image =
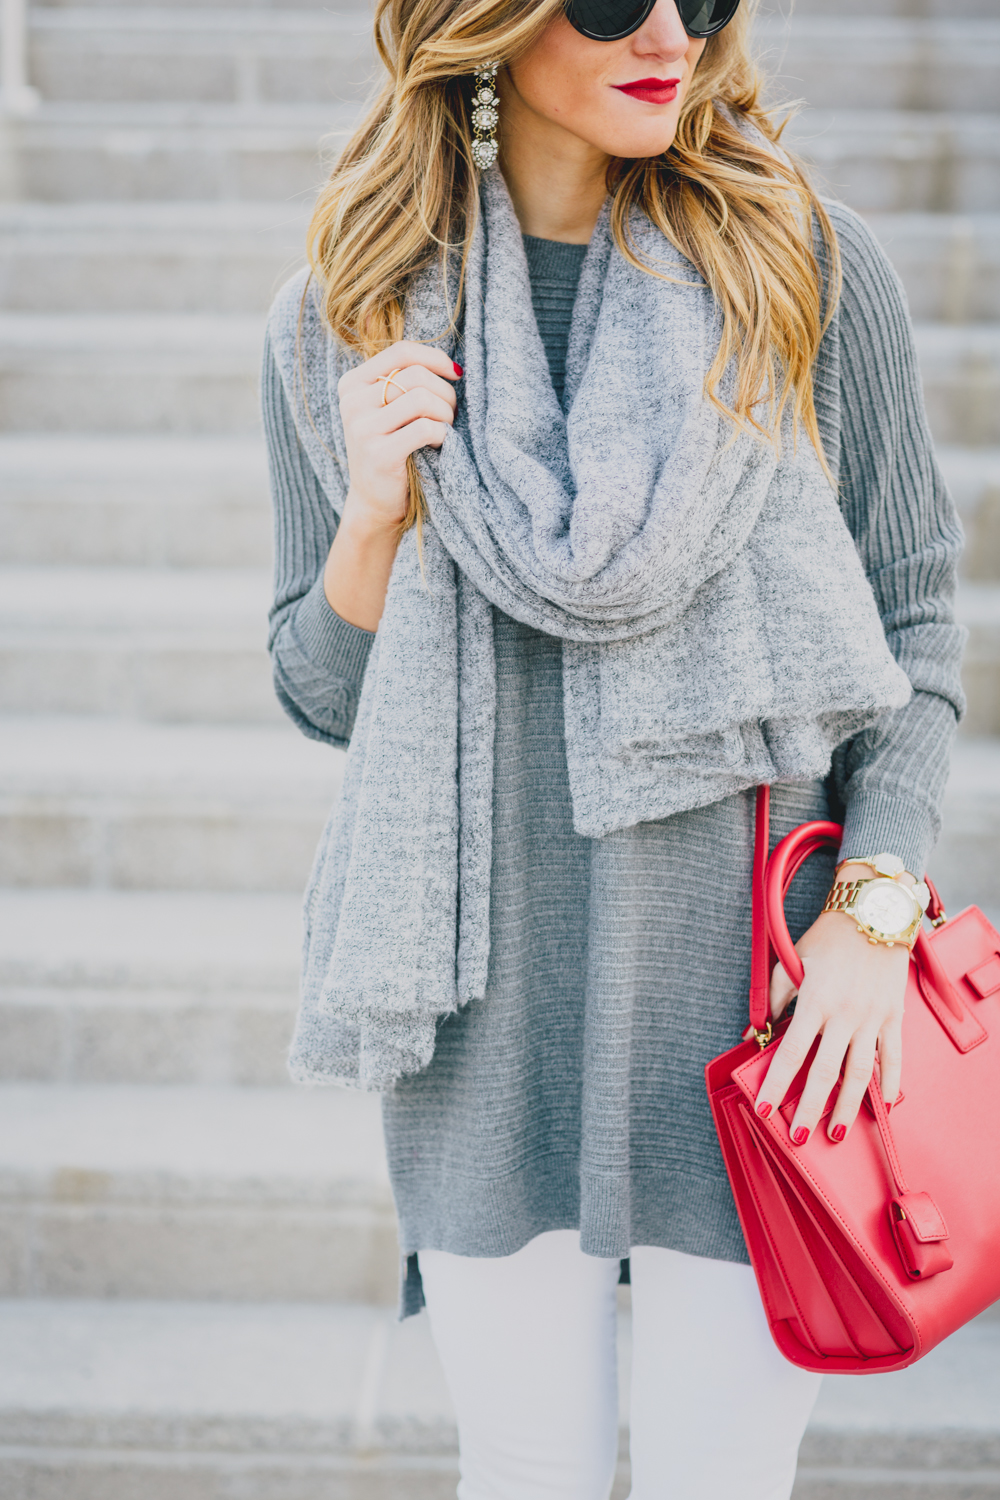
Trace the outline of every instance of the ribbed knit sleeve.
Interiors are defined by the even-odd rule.
[[[874,592],[890,647],[914,686],[913,700],[878,726],[840,748],[834,762],[835,781],[846,811],[842,858],[889,851],[898,855],[910,870],[922,874],[940,827],[940,810],[954,729],[964,706],[959,667],[966,632],[954,621],[956,569],[963,538],[955,510],[936,462],[924,408],[920,377],[905,294],[887,257],[863,219],[839,205],[828,205],[842,254],[844,285],[838,314],[839,448],[840,502]],[[829,362],[821,378],[830,379]]]
[[[323,589],[323,570],[337,527],[337,518],[298,439],[285,391],[268,341],[265,347],[262,375],[262,414],[267,447],[275,526],[275,583],[269,635],[275,690],[285,712],[307,736],[346,748],[353,728],[361,684],[374,635],[344,621],[329,605]]]

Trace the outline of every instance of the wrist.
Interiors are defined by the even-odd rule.
[[[377,629],[383,610],[389,581],[401,533],[398,521],[387,522],[366,512],[363,502],[357,499],[353,505],[349,494],[324,568],[324,593],[330,606],[345,622],[373,633]]]
[[[394,547],[399,539],[401,522],[400,518],[383,516],[373,509],[356,490],[349,489],[338,525],[338,536],[342,533],[357,547],[383,547],[391,543]]]
[[[816,920],[815,927],[820,930],[829,929],[835,934],[844,933],[843,942],[862,944],[868,953],[890,953],[895,952],[903,955],[908,960],[911,949],[909,942],[897,941],[890,943],[873,939],[867,931],[859,925],[854,916],[842,910],[824,910]]]
[[[877,871],[870,865],[861,861],[848,860],[837,867],[837,881],[854,881],[862,879],[871,879],[877,877]],[[911,888],[916,884],[915,876],[904,870],[898,876],[894,877],[898,882]]]

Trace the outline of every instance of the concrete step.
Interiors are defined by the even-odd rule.
[[[307,215],[269,203],[25,203],[0,203],[0,305],[13,312],[200,312],[216,313],[265,312],[278,285],[303,261]],[[1000,319],[1000,214],[871,214],[870,221],[903,278],[913,316],[921,320],[960,323]]]
[[[963,679],[968,701],[968,711],[962,732],[972,736],[1000,736],[1000,583],[976,584],[965,583],[959,594],[958,616],[970,633],[963,663]]]
[[[970,449],[942,446],[937,451],[946,480],[955,499],[966,530],[966,548],[962,563],[964,575],[973,580],[984,582],[1000,580],[1000,448]]]
[[[956,27],[954,19],[900,18],[834,14],[830,5],[827,15],[802,15],[796,6],[790,17],[762,19],[755,31],[758,55],[771,79],[774,98],[803,98],[812,108],[893,108],[907,110],[994,111],[1000,108],[1000,18],[969,20]]]
[[[904,214],[868,214],[868,218],[904,283],[912,317],[925,322],[962,323],[1000,320],[1000,215]]]
[[[800,1451],[800,1467],[793,1500],[956,1500],[962,1497],[1000,1497],[1000,1324],[993,1312],[966,1326],[909,1370],[890,1375],[859,1378],[827,1376]]]
[[[391,1500],[440,1500],[454,1494],[457,1475],[454,1416],[424,1314],[398,1325],[388,1310],[330,1305],[179,1303],[30,1301],[0,1303],[0,1482],[7,1500],[187,1500],[280,1500]]]
[[[293,727],[157,725],[102,719],[33,716],[0,720],[0,885],[39,887],[58,886],[169,890],[302,891],[320,833],[339,786],[344,754],[300,735]]]
[[[955,913],[974,902],[987,910],[995,924],[1000,926],[1000,739],[960,737],[953,752],[951,772],[944,804],[944,832],[930,859],[930,871],[950,912]]]
[[[160,315],[16,314],[0,314],[0,430],[113,431],[174,431],[217,434],[256,433],[260,429],[258,387],[263,331],[263,317],[180,314]]]
[[[331,103],[361,100],[382,75],[371,45],[371,20],[363,9],[342,12],[241,10],[209,7],[179,15],[175,8],[143,8],[122,14],[121,8],[33,9],[31,22],[29,71],[42,96],[48,101],[170,101],[258,103],[313,101]],[[812,106],[991,111],[1000,108],[1000,21],[968,19],[960,29],[944,19],[794,17],[789,21],[766,19],[758,29],[758,45],[766,68],[777,76],[777,95],[803,96]]]
[[[142,200],[271,200],[300,209],[310,203],[326,172],[324,164],[339,149],[359,117],[356,104],[294,104],[263,106],[192,104],[45,103],[31,116],[6,123],[0,162],[0,198],[70,201]]]
[[[328,0],[213,0],[213,9],[235,9],[265,16],[275,12],[329,9]],[[168,8],[179,14],[180,23],[197,8],[192,0],[106,0],[104,8],[113,7],[122,11]],[[71,10],[80,5],[87,9],[92,8],[92,0],[32,0],[32,11]],[[337,10],[341,12],[357,11],[370,12],[372,8],[366,0],[339,0]],[[960,0],[958,14],[977,14],[975,7],[982,4],[984,0]],[[915,3],[919,6],[923,0],[872,0],[876,11],[880,4]],[[816,4],[818,0],[803,0],[803,4]]]
[[[0,891],[0,1079],[36,1082],[288,1086],[286,1055],[297,1002],[301,932],[300,895],[9,889]]]
[[[307,215],[276,203],[24,203],[0,203],[0,306],[11,311],[161,312],[264,313],[279,285],[303,262]]]
[[[855,17],[888,16],[921,18],[940,17],[996,19],[996,0],[914,0],[764,0],[760,10],[766,15],[783,15],[792,10],[795,15],[827,17],[839,14]],[[233,8],[263,13],[328,8],[325,0],[213,0],[213,9]],[[170,8],[181,13],[182,18],[193,11],[192,0],[105,0],[105,8],[113,6],[119,9]],[[32,10],[74,9],[78,4],[90,9],[90,0],[40,0],[32,5]],[[339,0],[337,9],[341,12],[371,9],[366,0]]]
[[[323,178],[322,144],[334,154],[359,115],[352,104],[151,104],[113,103],[46,103],[32,116],[7,125],[5,154],[0,162],[0,197],[52,201],[202,199],[307,201]],[[808,111],[790,124],[786,140],[816,164],[817,180],[829,191],[864,211],[982,213],[1000,210],[1000,132],[996,116],[988,113],[845,109]]]
[[[31,1085],[11,1083],[0,1086],[0,1282],[3,1296],[71,1296],[394,1302],[399,1278],[395,1218],[385,1163],[379,1097],[338,1089]]]
[[[380,69],[372,44],[372,18],[362,5],[344,11],[209,7],[201,9],[151,8],[32,8],[29,38],[29,72],[34,84],[48,101],[181,101],[253,104],[311,101],[326,104],[363,101]],[[972,65],[973,88],[988,98]],[[982,69],[988,68],[981,43]]]
[[[931,430],[937,442],[983,448],[1000,443],[1000,324],[955,325],[920,323],[915,325],[916,345],[922,374],[925,400]]]
[[[170,436],[0,433],[0,556],[8,563],[59,565],[78,564],[168,567],[268,567],[272,554],[272,526],[264,444],[259,437]]]
[[[971,113],[838,108],[807,110],[790,122],[783,140],[813,165],[814,177],[820,188],[863,212],[895,212],[974,213],[993,212],[1000,208],[1000,128],[995,115]]]
[[[457,1473],[454,1415],[424,1314],[398,1325],[385,1311],[339,1305],[236,1305],[221,1303],[23,1299],[0,1303],[0,1471],[9,1500],[261,1500],[439,1500],[454,1496]],[[794,1500],[902,1500],[1000,1496],[1000,1324],[979,1321],[960,1331],[910,1371],[891,1376],[827,1378],[802,1447]],[[619,1322],[619,1379],[623,1448],[613,1500],[628,1494],[627,1427],[629,1404],[630,1316],[625,1292]]]
[[[283,717],[274,694],[266,645],[266,619],[272,591],[269,572],[245,569],[104,568],[92,567],[0,568],[0,712],[104,714],[167,722],[216,723],[278,723]]]
[[[826,18],[840,15],[858,18],[877,16],[922,18],[974,18],[996,19],[996,0],[959,0],[953,5],[947,0],[763,0],[762,9],[763,14],[801,16]],[[75,3],[75,0],[54,0],[54,4]],[[121,0],[121,3],[134,3],[134,0]]]

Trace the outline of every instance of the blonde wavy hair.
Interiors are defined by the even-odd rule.
[[[761,101],[761,80],[750,51],[749,36],[756,0],[744,0],[732,23],[708,40],[683,104],[676,136],[668,151],[657,157],[610,162],[607,177],[613,234],[620,252],[639,268],[672,280],[637,258],[628,240],[629,213],[638,206],[706,280],[722,313],[722,340],[706,380],[706,395],[736,423],[776,442],[788,403],[826,468],[813,400],[812,365],[839,293],[840,265],[833,228],[802,167],[778,143],[782,131]],[[308,262],[323,287],[323,315],[338,338],[367,358],[403,336],[406,288],[417,272],[439,257],[444,275],[451,257],[460,259],[459,296],[450,327],[459,319],[462,280],[478,207],[478,173],[471,159],[471,74],[491,58],[509,62],[531,47],[559,11],[564,0],[377,0],[375,46],[388,74],[319,196],[308,233]],[[420,522],[424,497],[411,459],[409,501],[403,529]],[[735,356],[735,396],[729,407],[718,396],[718,382]],[[814,246],[813,226],[818,223],[826,262],[826,296]],[[744,120],[761,132],[762,145],[737,128]]]

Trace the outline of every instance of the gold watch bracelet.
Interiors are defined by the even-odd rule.
[[[900,937],[896,938],[876,937],[858,922],[856,914],[848,910],[854,902],[861,887],[868,884],[872,878],[886,878],[875,876],[846,881],[834,880],[821,913],[839,912],[850,917],[856,924],[858,931],[865,935],[870,944],[891,947],[899,945],[912,952],[919,929],[919,922],[910,939]],[[845,863],[865,863],[862,861],[845,861]]]

